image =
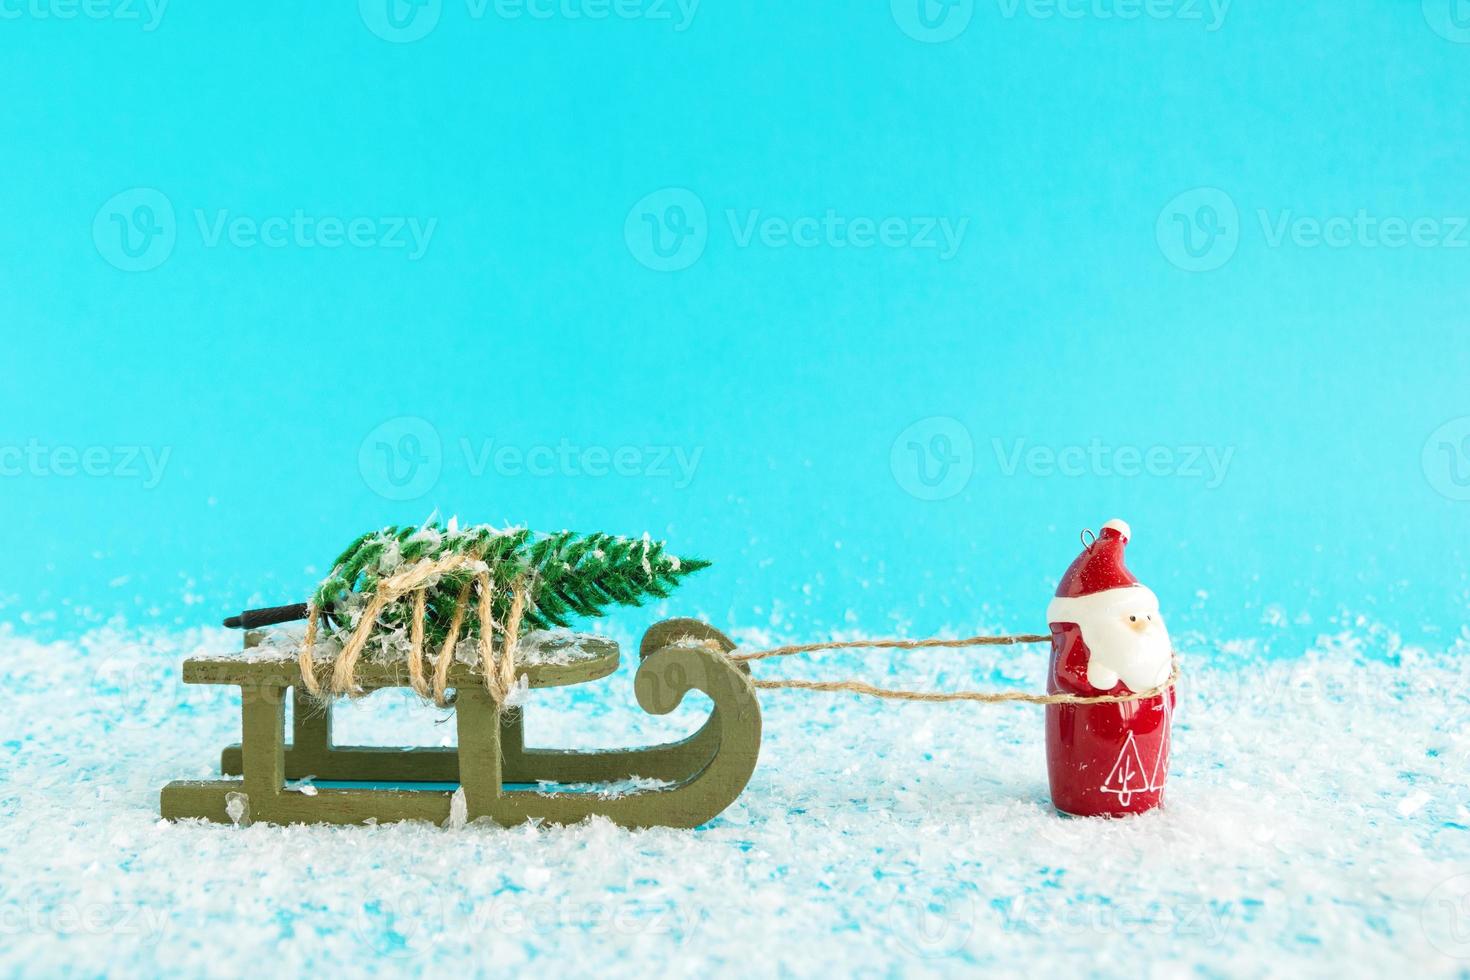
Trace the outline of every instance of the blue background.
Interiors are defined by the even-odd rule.
[[[1112,4],[1012,8],[1007,0],[927,9],[935,34],[906,6],[700,3],[691,17],[649,0],[602,19],[442,3],[399,10],[401,31],[374,5],[167,5],[161,17],[116,3],[68,18],[61,2],[5,7],[0,50],[10,93],[0,103],[0,321],[7,367],[0,395],[0,447],[107,448],[108,473],[74,476],[53,456],[6,469],[0,617],[39,632],[72,632],[118,616],[130,624],[205,625],[247,603],[301,599],[343,543],[365,528],[429,516],[654,535],[715,561],[670,607],[783,636],[1034,627],[1082,529],[1122,515],[1135,527],[1131,567],[1162,596],[1175,630],[1277,643],[1362,624],[1430,642],[1460,633],[1467,599],[1462,474],[1470,474],[1470,247],[1470,194],[1470,11],[1443,3],[1235,2],[1222,17],[1184,0],[1129,20]],[[256,222],[294,216],[434,222],[427,250],[209,238],[219,215]],[[809,247],[741,239],[746,221],[826,216],[966,223],[958,249],[854,244],[833,232]],[[1393,247],[1355,230],[1342,248],[1271,235],[1275,222],[1359,215],[1433,220],[1444,243]],[[1019,440],[1026,447],[1169,447],[1177,466],[1165,475],[1004,465]],[[638,447],[638,476],[477,466],[472,451]],[[1189,446],[1231,454],[1222,481],[1183,467]],[[169,455],[153,487],[117,446]],[[651,447],[674,447],[699,461],[687,486]],[[647,221],[687,248],[662,272]],[[122,240],[117,222],[163,234]]]

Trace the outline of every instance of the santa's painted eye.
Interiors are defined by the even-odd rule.
[[[1130,616],[1130,621],[1133,622],[1137,622],[1137,618],[1135,614]]]

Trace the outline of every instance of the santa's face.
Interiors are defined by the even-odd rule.
[[[1102,606],[1079,625],[1089,652],[1088,681],[1095,689],[1108,690],[1120,680],[1136,693],[1164,683],[1169,674],[1172,646],[1156,599],[1148,590],[1128,589],[1115,601]]]

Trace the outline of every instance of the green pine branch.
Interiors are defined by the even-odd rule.
[[[614,606],[640,606],[646,598],[668,599],[684,577],[709,566],[710,562],[670,555],[662,541],[626,538],[600,533],[581,535],[568,531],[537,537],[524,529],[499,530],[485,525],[450,530],[442,525],[391,527],[361,535],[333,562],[333,572],[312,597],[336,632],[350,631],[354,612],[361,610],[381,579],[420,560],[462,555],[478,557],[490,567],[497,587],[494,602],[495,619],[504,623],[511,601],[507,585],[522,578],[529,584],[530,601],[525,610],[524,623],[530,630],[570,626],[576,618],[597,618]],[[426,636],[431,644],[440,644],[447,635],[459,594],[473,576],[468,572],[447,573],[426,598]],[[406,599],[391,604],[378,618],[384,628],[407,630],[413,605]],[[461,636],[478,636],[478,621],[472,607],[465,616]]]

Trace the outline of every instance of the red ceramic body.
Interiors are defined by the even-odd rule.
[[[1171,722],[1176,693],[1172,690],[1142,701],[1080,705],[1047,705],[1046,710],[1046,741],[1051,794],[1054,806],[1064,813],[1081,816],[1120,816],[1145,812],[1161,804],[1167,777]],[[1051,623],[1052,647],[1048,692],[1088,696],[1131,693],[1122,681],[1106,692],[1091,687],[1086,680],[1088,652],[1078,625]]]

